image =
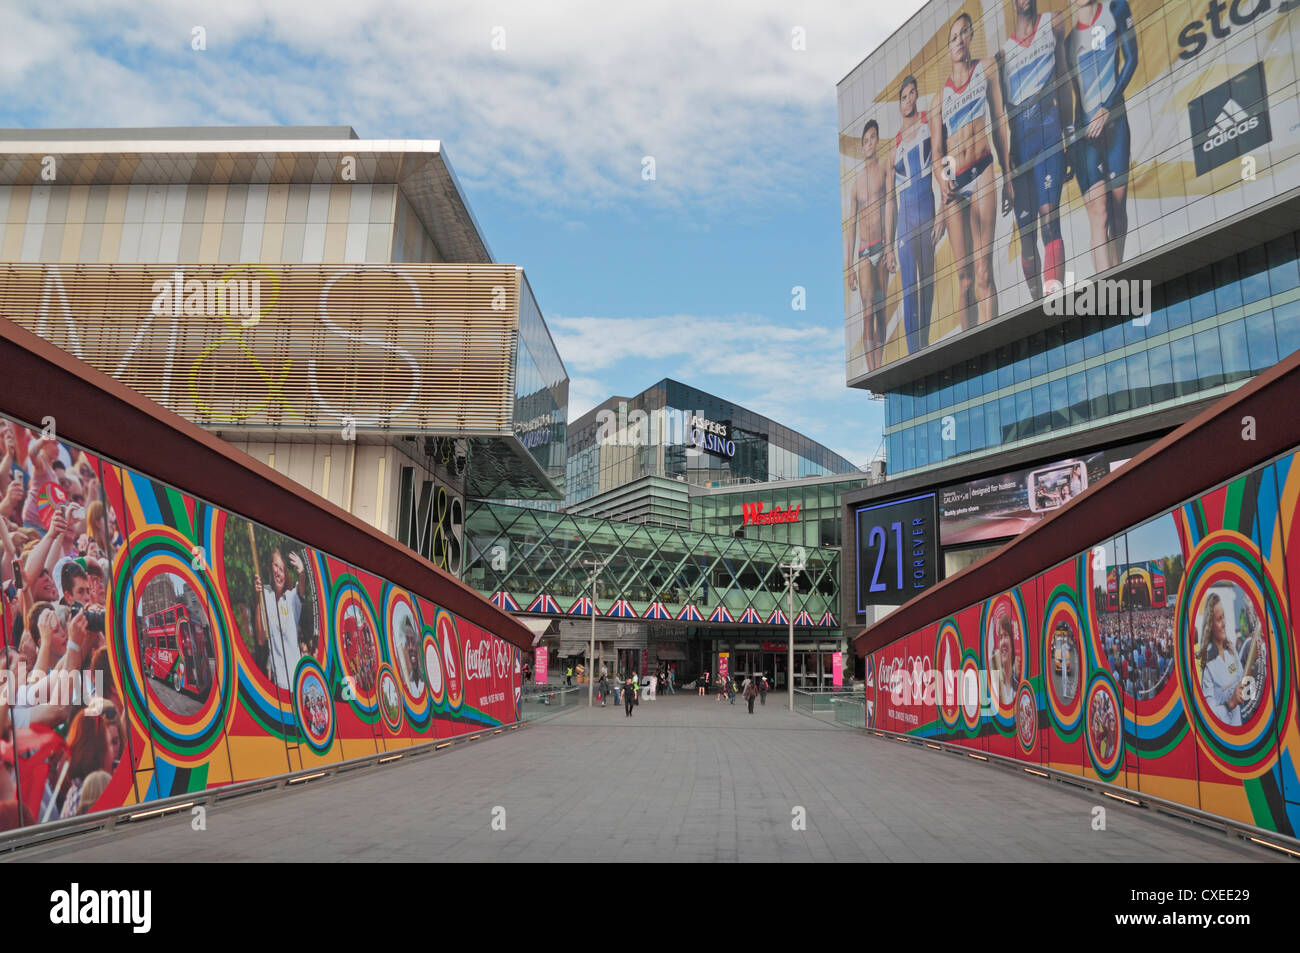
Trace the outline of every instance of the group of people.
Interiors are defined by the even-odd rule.
[[[1122,613],[1102,613],[1100,621],[1103,648],[1106,654],[1108,666],[1128,697],[1145,700],[1153,697],[1174,665],[1174,610],[1169,608],[1126,610]]]
[[[656,700],[660,686],[664,687],[667,694],[675,695],[675,685],[676,673],[673,667],[662,664],[651,674],[644,679],[633,669],[611,679],[607,664],[602,663],[596,687],[601,706],[605,707],[612,695],[615,705],[624,704],[627,717],[631,717],[633,709],[643,695],[649,701]]]
[[[0,419],[0,660],[0,830],[89,812],[105,791],[124,752],[126,736],[120,718],[123,707],[111,672],[105,636],[105,606],[109,601],[111,554],[124,542],[112,510],[104,505],[98,461],[80,449],[58,441],[55,435]]]
[[[899,88],[900,125],[887,161],[877,156],[881,130],[874,118],[865,124],[860,141],[865,163],[851,186],[844,267],[863,307],[863,342],[869,370],[879,367],[886,338],[885,293],[889,273],[900,274],[908,354],[927,347],[934,294],[934,259],[941,239],[947,234],[958,283],[957,307],[962,331],[987,322],[997,315],[997,292],[993,276],[994,234],[998,210],[993,165],[995,152],[1002,179],[1001,214],[1015,213],[1024,277],[1034,298],[1049,292],[1064,279],[1065,256],[1059,210],[1064,181],[1075,177],[1087,211],[1097,274],[1121,262],[1128,228],[1126,199],[1130,158],[1130,132],[1123,97],[1139,61],[1134,22],[1126,0],[1071,0],[1072,23],[1059,13],[1038,11],[1038,0],[1014,0],[1015,22],[1010,39],[990,59],[975,58],[976,23],[965,11],[951,23],[946,40],[951,64],[946,82],[924,108],[917,77],[908,75]]]
[[[770,689],[770,684],[765,674],[761,673],[746,676],[738,685],[732,677],[720,672],[715,680],[709,678],[709,673],[703,673],[697,683],[700,695],[705,695],[710,682],[718,686],[718,701],[728,701],[734,705],[737,695],[747,701],[749,713],[754,713],[754,702],[757,698],[765,706],[767,693]]]

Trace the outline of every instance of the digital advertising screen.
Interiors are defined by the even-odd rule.
[[[1058,288],[1089,287],[1092,279],[1300,186],[1300,115],[1296,86],[1296,35],[1300,27],[1292,0],[1105,0],[933,0],[838,84],[847,381],[858,386],[884,366],[961,335],[1044,298]],[[1144,314],[1125,283],[1109,303]]]
[[[1015,536],[1041,521],[1133,457],[1144,446],[1140,444],[1107,450],[1090,452],[1040,465],[943,487],[938,493],[941,543],[944,547]]]
[[[934,584],[938,577],[938,531],[936,497],[934,493],[860,507],[855,510],[857,549],[857,606],[860,613],[869,605],[900,605]]]

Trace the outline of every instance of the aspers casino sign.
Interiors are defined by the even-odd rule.
[[[692,448],[733,458],[735,452],[735,443],[728,438],[728,424],[712,421],[698,415],[692,415],[689,420],[688,442]]]

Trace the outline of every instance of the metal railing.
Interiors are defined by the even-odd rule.
[[[540,686],[524,692],[521,701],[521,717],[524,722],[529,722],[570,710],[579,704],[579,695],[585,696],[585,686],[562,687],[564,686]]]
[[[809,714],[826,714],[835,712],[837,702],[855,704],[864,712],[861,721],[857,723],[858,727],[865,727],[865,697],[863,688],[851,688],[846,686],[841,688],[821,689],[794,689],[794,709]],[[840,721],[838,714],[835,720]]]
[[[977,750],[929,737],[922,737],[879,728],[858,726],[863,733],[948,754],[975,759],[997,767],[1020,772],[1044,780],[1098,793],[1134,808],[1148,810],[1203,827],[1221,831],[1225,834],[1284,854],[1294,861],[1300,861],[1300,839],[1158,797],[1141,791],[1058,769],[1046,764],[1030,763],[991,752]]]
[[[380,769],[391,764],[437,754],[444,749],[474,742],[520,729],[521,721],[495,726],[485,726],[445,739],[433,738],[408,748],[378,752],[347,760],[278,775],[244,781],[132,804],[84,815],[23,827],[0,833],[0,856],[33,846],[73,837],[93,831],[110,831],[120,826],[216,805],[242,797],[292,789],[298,786],[345,775],[359,770]]]
[[[831,700],[834,719],[837,723],[856,728],[865,728],[865,694],[855,694],[850,696],[833,696]]]

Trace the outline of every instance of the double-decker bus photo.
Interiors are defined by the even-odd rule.
[[[147,586],[139,608],[143,666],[148,677],[171,688],[177,694],[201,701],[206,698],[212,682],[214,663],[206,619],[199,600],[178,577],[168,574]],[[171,708],[189,708],[185,698],[166,698],[166,693],[160,693],[158,698]]]

